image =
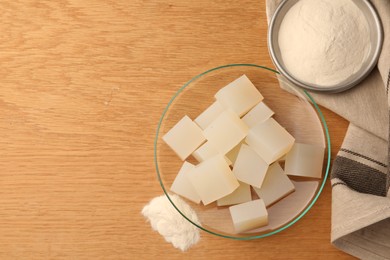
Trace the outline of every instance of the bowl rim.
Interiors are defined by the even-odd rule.
[[[374,54],[366,68],[362,73],[353,80],[349,82],[344,83],[340,83],[332,86],[326,87],[318,87],[312,86],[298,79],[288,72],[279,60],[275,51],[275,47],[273,43],[273,39],[275,34],[275,24],[277,20],[280,13],[289,1],[290,0],[283,0],[279,5],[273,15],[269,24],[268,33],[268,47],[269,53],[274,64],[283,76],[284,76],[293,83],[305,89],[317,92],[338,93],[349,89],[355,86],[365,79],[371,72],[375,67],[377,63],[382,49],[384,36],[382,24],[378,14],[375,8],[370,1],[366,0],[358,0],[363,2],[368,8],[375,22],[375,27],[377,31],[377,38],[378,42],[374,47]],[[297,2],[301,0],[296,0]]]
[[[188,86],[193,82],[198,79],[214,71],[226,68],[239,67],[253,67],[267,70],[274,73],[279,74],[279,72],[271,68],[255,64],[243,63],[237,63],[233,64],[229,64],[216,67],[203,72],[195,76],[183,85],[172,97],[165,108],[159,120],[154,141],[154,162],[158,180],[165,195],[176,210],[188,221],[200,229],[210,234],[225,238],[236,240],[250,240],[264,238],[278,233],[290,227],[302,218],[313,206],[322,192],[328,178],[330,168],[331,156],[331,145],[329,132],[325,118],[319,107],[311,95],[306,90],[302,90],[314,107],[318,117],[320,118],[325,136],[327,148],[327,158],[325,174],[316,195],[310,203],[299,215],[289,222],[277,229],[267,233],[259,235],[250,235],[243,237],[221,234],[210,230],[193,221],[180,211],[180,210],[171,199],[167,190],[166,190],[161,177],[159,167],[157,156],[157,149],[160,130],[162,123],[169,108],[177,96]]]

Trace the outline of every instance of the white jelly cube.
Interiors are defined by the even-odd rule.
[[[173,183],[171,187],[171,191],[183,197],[196,203],[200,203],[200,198],[196,191],[191,183],[188,178],[188,172],[193,169],[195,168],[195,166],[185,161],[182,166]]]
[[[189,178],[198,195],[199,195],[204,205],[209,204],[232,193],[236,189],[238,188],[239,184],[237,180],[231,170],[228,164],[222,155],[217,155],[203,162],[198,165],[188,173]]]
[[[264,102],[262,102],[258,104],[247,113],[242,119],[247,125],[250,129],[251,128],[257,124],[265,121],[271,117],[274,113]]]
[[[272,118],[270,118],[265,121],[261,123],[257,124],[252,128],[250,130],[245,140],[247,144],[257,152],[269,165],[281,157],[290,150],[294,143],[295,139],[280,125]]]
[[[268,224],[268,213],[265,205],[262,199],[259,199],[236,205],[229,207],[230,212],[233,222],[235,229],[238,233],[250,230],[264,226]]]
[[[196,123],[203,129],[206,129],[210,124],[213,121],[225,110],[221,104],[217,101],[215,101],[215,102],[200,114],[194,121]]]
[[[219,152],[210,142],[206,142],[196,150],[192,153],[193,157],[199,162],[202,162],[213,157],[218,154],[219,154]],[[232,163],[230,159],[228,159],[225,155],[225,159],[229,165],[232,165]]]
[[[234,191],[230,194],[216,201],[218,206],[222,206],[238,204],[250,201],[252,200],[250,187],[249,185],[245,183],[239,182],[240,186]]]
[[[321,146],[317,145],[313,145],[300,143],[295,143],[290,151],[287,153],[285,161],[285,170],[286,174],[295,176],[299,176],[317,178],[321,178],[322,174],[322,170],[324,157],[325,148]]]
[[[262,186],[267,171],[269,166],[252,148],[245,144],[243,144],[239,152],[238,156],[234,165],[233,172],[236,177],[239,181],[243,182],[258,188]]]
[[[236,160],[239,152],[241,148],[242,144],[246,143],[243,141],[242,141],[231,150],[226,154],[226,156],[231,162],[234,167],[234,165]]]
[[[178,123],[163,136],[163,139],[168,146],[183,160],[184,160],[196,150],[200,145],[206,141],[201,128],[191,120],[188,116],[184,116]]]
[[[252,232],[261,232],[269,230],[274,230],[290,222],[296,218],[300,214],[305,210],[317,192],[317,187],[319,186],[319,182],[315,181],[292,181],[295,187],[295,191],[286,197],[277,202],[267,209],[269,222],[267,226],[255,230]]]
[[[220,153],[225,154],[231,150],[237,145],[244,139],[248,132],[248,128],[237,115],[230,111],[225,111],[220,115],[202,132],[207,139]]]
[[[253,187],[258,196],[263,200],[267,207],[291,193],[295,190],[294,186],[279,164],[280,163],[273,163],[269,168],[266,174],[263,184],[260,189]]]
[[[225,108],[229,108],[241,117],[257,104],[263,100],[263,97],[246,75],[243,75],[218,91],[215,96],[215,97]]]

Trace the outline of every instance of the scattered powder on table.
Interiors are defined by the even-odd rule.
[[[174,247],[185,251],[198,242],[200,238],[199,229],[183,217],[173,206],[166,196],[164,195],[153,199],[143,208],[142,213],[144,217],[148,219],[153,229],[159,232],[164,237],[166,241],[172,243]],[[193,222],[199,225],[200,223],[194,210],[183,200],[176,195],[169,195],[172,201],[181,212]]]
[[[364,15],[352,0],[300,0],[286,14],[281,24],[278,36],[279,45],[283,61],[288,71],[299,80],[325,87],[340,83],[359,70],[366,59],[370,51],[370,36],[368,23]]]

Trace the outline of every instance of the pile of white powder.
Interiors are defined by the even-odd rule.
[[[188,249],[199,241],[200,238],[199,229],[184,218],[173,206],[166,196],[165,195],[154,198],[143,208],[142,213],[145,218],[149,221],[153,229],[160,233],[164,237],[167,242],[171,243],[174,247],[184,251]],[[194,210],[183,200],[179,196],[170,194],[169,196],[178,209],[188,218],[193,222],[200,225],[198,218]]]
[[[296,78],[305,82],[325,87],[340,83],[359,70],[366,59],[370,51],[370,36],[368,23],[364,15],[352,0],[300,0],[286,14],[281,24],[279,32],[279,45],[283,61],[288,71]]]

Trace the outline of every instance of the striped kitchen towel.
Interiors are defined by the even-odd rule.
[[[325,94],[311,93],[316,102],[326,107],[348,120],[350,124],[342,146],[334,161],[331,174],[332,196],[332,217],[331,242],[340,249],[354,256],[364,259],[390,259],[390,173],[389,164],[390,160],[389,129],[390,101],[389,86],[390,82],[390,0],[370,0],[377,10],[382,21],[384,32],[384,43],[377,67],[370,76],[357,86],[345,92],[336,94]],[[266,7],[268,21],[276,9],[281,0],[266,0]]]

